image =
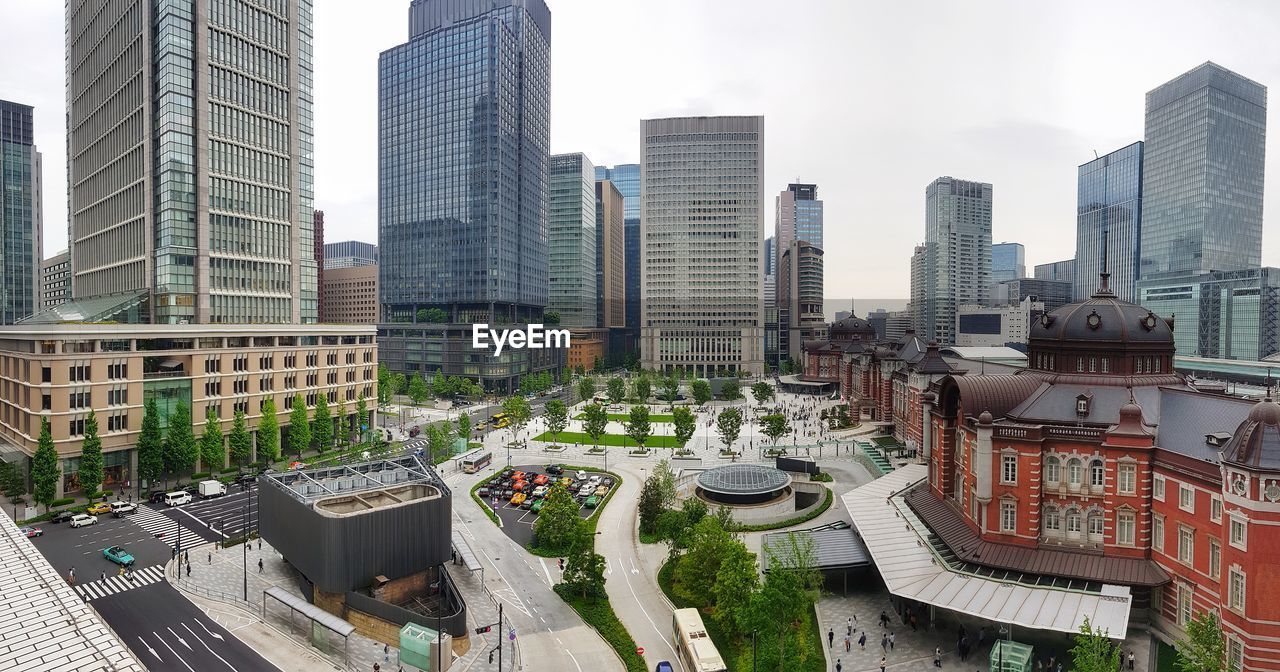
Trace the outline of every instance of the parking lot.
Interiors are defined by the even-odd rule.
[[[522,546],[526,546],[533,540],[533,525],[537,518],[537,514],[510,503],[510,497],[498,496],[496,499],[491,495],[482,499],[492,508],[502,521],[502,530],[511,539]],[[547,465],[523,465],[511,467],[512,471],[523,471],[527,473],[545,473]],[[579,515],[585,519],[598,509],[583,507],[583,498],[574,498],[579,500]],[[588,476],[598,475],[604,478],[612,478],[602,472],[585,470]],[[579,486],[575,484],[570,494],[575,494]],[[563,476],[573,476],[571,472],[566,470]],[[550,476],[552,482],[561,476]],[[500,474],[506,470],[499,470],[495,477]],[[575,478],[575,483],[582,483]],[[599,501],[603,503],[603,496]]]

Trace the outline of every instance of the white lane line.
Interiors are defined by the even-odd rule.
[[[570,657],[578,671],[578,672],[582,672],[582,669],[578,662],[569,649],[565,647],[564,651]]]
[[[210,531],[220,535],[224,539],[230,538],[224,533],[215,530],[202,520],[184,509],[179,508],[178,512],[185,514],[193,520],[210,530]]]
[[[169,646],[165,640],[153,631],[153,634],[162,644],[167,649],[189,670],[195,672],[193,668],[173,649]]]
[[[653,629],[658,635],[659,640],[663,642],[671,652],[673,656],[679,658],[675,651],[667,641],[663,633],[649,615],[643,604],[639,599],[626,572],[623,572],[622,575],[637,605]],[[622,558],[620,555],[620,564],[622,564]]]
[[[229,667],[234,672],[236,672],[236,668],[216,653],[193,631],[183,622],[182,627],[188,631],[194,637],[213,655]]]
[[[546,559],[539,558],[539,563],[543,570],[549,585],[554,586],[552,578],[548,568]]]

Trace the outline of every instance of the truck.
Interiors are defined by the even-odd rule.
[[[199,483],[199,493],[202,499],[204,499],[226,495],[227,491],[226,485],[216,480],[206,480]]]

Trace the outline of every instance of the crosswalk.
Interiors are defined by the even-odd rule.
[[[164,580],[164,565],[155,565],[146,568],[133,570],[130,579],[125,576],[115,575],[74,586],[77,593],[86,602],[158,582]]]
[[[135,513],[127,515],[129,519],[141,527],[144,531],[158,538],[172,548],[176,548],[179,536],[178,531],[180,524],[173,519],[147,506],[140,506]],[[189,525],[182,525],[183,548],[202,543],[202,537],[194,532]]]

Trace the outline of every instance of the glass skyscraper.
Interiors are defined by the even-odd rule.
[[[778,311],[778,356],[788,356],[798,360],[799,345],[791,342],[792,334],[798,333],[800,319],[791,309],[799,304],[789,292],[787,278],[783,277],[786,272],[782,267],[782,257],[792,250],[796,242],[802,241],[819,250],[818,257],[823,246],[823,201],[816,199],[816,184],[792,183],[775,198],[775,229],[770,246],[773,257],[769,266],[776,275],[773,292],[765,297],[765,302],[774,304]],[[776,366],[781,363],[775,360],[768,363]]]
[[[626,328],[638,335],[640,325],[640,164],[619,164],[613,167],[596,166],[596,180],[609,180],[623,196],[625,252],[625,264]]]
[[[0,282],[0,324],[12,324],[38,310],[41,305],[42,231],[42,159],[34,143],[33,110],[31,106],[0,100],[0,237]]]
[[[1005,242],[991,245],[991,274],[992,282],[996,283],[1026,277],[1025,258],[1025,248],[1022,244]]]
[[[1132,302],[1136,300],[1136,283],[1139,278],[1140,240],[1142,230],[1144,142],[1139,141],[1078,166],[1078,195],[1076,260],[1078,272],[1075,276],[1074,296],[1089,297],[1099,288],[1100,272],[1110,273],[1109,286],[1119,298]]]
[[[559,312],[562,325],[572,327],[595,327],[597,322],[597,258],[595,170],[588,158],[579,152],[551,156],[550,179],[548,253],[549,271],[549,309]]]
[[[912,313],[917,336],[943,344],[954,344],[957,308],[962,305],[985,305],[991,294],[991,264],[992,184],[942,177],[929,184],[926,190],[926,239],[923,251],[918,248],[912,263]]]
[[[1280,269],[1267,267],[1231,271],[1221,271],[1178,278],[1143,280],[1138,285],[1139,303],[1157,314],[1174,316],[1174,337],[1177,355],[1232,359],[1260,360],[1280,351]]]
[[[542,0],[412,0],[409,13],[410,41],[381,53],[379,60],[379,290],[384,322],[380,332],[380,354],[392,369],[482,378],[491,389],[512,390],[521,374],[554,366],[554,350],[507,349],[499,358],[470,348],[470,323],[540,323],[548,300],[549,83],[550,12]],[[444,322],[432,319],[440,310],[447,316]]]
[[[1208,61],[1146,94],[1145,144],[1143,161],[1142,220],[1140,240],[1140,274],[1143,279],[1182,276],[1259,267],[1261,254],[1266,112],[1266,87]],[[1082,266],[1078,272],[1084,277],[1090,270]]]

